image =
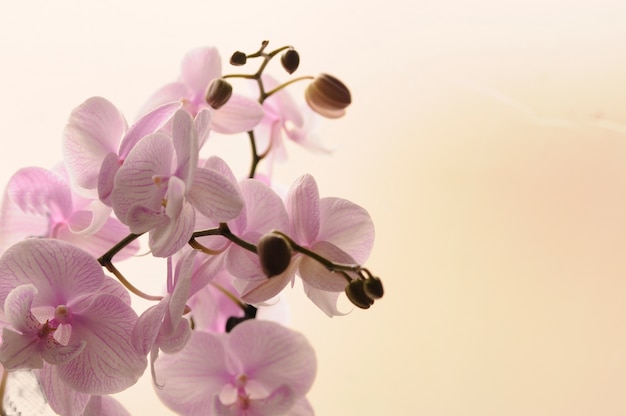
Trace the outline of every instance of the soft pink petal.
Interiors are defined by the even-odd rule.
[[[139,317],[132,331],[131,338],[131,342],[136,351],[143,355],[147,355],[150,351],[155,343],[158,334],[164,317],[167,310],[169,297],[167,295],[165,298],[155,305],[144,311]]]
[[[157,394],[166,406],[178,413],[190,415],[205,415],[212,406],[213,398],[220,393],[222,387],[230,381],[231,375],[227,363],[226,351],[220,338],[222,335],[193,331],[191,338],[183,350],[175,354],[161,354],[159,358],[155,363],[155,371],[159,381],[164,386],[155,390]]]
[[[31,312],[32,304],[34,298],[38,291],[32,284],[19,285],[9,293],[5,301],[4,310],[6,319],[12,326],[15,329],[23,334],[36,334],[41,324]]]
[[[112,195],[112,203],[115,214],[122,222],[126,222],[126,216],[131,207],[135,205],[141,205],[156,211],[160,209],[166,190],[166,184],[160,183],[163,178],[168,179],[171,173],[172,163],[173,145],[170,138],[164,134],[156,133],[146,137],[133,148],[125,162],[116,174],[115,185]]]
[[[309,342],[302,334],[271,321],[247,320],[236,326],[230,333],[228,340],[229,351],[239,359],[245,372],[250,378],[260,383],[267,389],[271,391],[283,385],[287,385],[298,395],[305,395],[313,384],[316,372],[316,358],[314,350]]]
[[[173,255],[187,244],[193,233],[195,222],[195,211],[191,205],[186,201],[184,201],[181,208],[180,215],[176,218],[169,218],[169,222],[152,230],[149,237],[149,244],[153,255],[157,257],[167,257]]]
[[[181,102],[185,98],[190,97],[192,93],[187,85],[182,82],[174,82],[165,85],[154,93],[144,104],[139,112],[140,117],[162,105],[175,101]]]
[[[228,221],[236,217],[240,213],[243,208],[243,201],[238,187],[229,180],[229,179],[219,172],[211,169],[199,168],[196,172],[194,181],[188,194],[188,198],[192,205],[205,216],[215,221],[222,222]]]
[[[208,138],[209,134],[210,134],[211,120],[212,115],[210,110],[207,108],[200,110],[194,119],[194,123],[198,140],[198,148],[202,148],[202,147]]]
[[[289,283],[294,277],[296,268],[295,264],[290,264],[287,270],[279,275],[259,280],[250,281],[238,290],[241,294],[241,299],[247,303],[254,304],[259,304],[273,298],[281,292]],[[238,280],[233,283],[241,282]],[[237,283],[235,286],[239,286]]]
[[[222,403],[218,397],[214,400],[214,410],[216,415],[225,416],[241,416],[239,415],[253,416],[292,415],[288,412],[294,405],[297,397],[294,393],[293,389],[286,385],[282,385],[271,392],[267,397],[259,399],[251,399],[244,410],[239,407],[237,403],[226,405]]]
[[[58,367],[49,364],[45,364],[42,370],[37,371],[38,378],[45,396],[50,407],[57,413],[61,415],[65,415],[78,416],[82,414],[90,398],[90,394],[81,393],[70,387],[59,379],[58,371]]]
[[[109,152],[104,158],[100,167],[97,184],[98,197],[105,205],[112,205],[111,196],[115,181],[115,176],[121,166],[120,160],[117,154],[113,152]]]
[[[244,132],[252,130],[261,120],[264,114],[262,106],[256,101],[247,97],[233,94],[225,105],[213,111],[211,122],[211,128],[217,132],[225,134],[231,134]]]
[[[220,54],[215,47],[205,47],[201,48],[197,48],[187,53],[184,57],[181,64],[181,80],[187,84],[194,92],[194,94],[202,94],[203,98],[210,81],[221,76],[222,66]]]
[[[308,298],[329,317],[346,315],[349,312],[341,312],[337,307],[338,298],[341,296],[343,292],[331,292],[318,289],[312,287],[303,281],[304,291]]]
[[[26,213],[44,215],[53,215],[60,218],[67,218],[72,211],[72,198],[69,184],[58,175],[46,169],[34,167],[21,169],[12,176],[7,186],[9,197]]]
[[[111,207],[105,205],[101,202],[97,200],[93,200],[88,204],[88,209],[80,210],[75,209],[67,220],[68,226],[71,232],[80,235],[91,235],[100,230],[107,222],[111,215],[112,211]]]
[[[84,341],[78,343],[67,345],[62,345],[51,336],[49,336],[46,340],[41,351],[42,358],[48,363],[52,365],[62,365],[73,359],[81,353],[86,345]]]
[[[302,397],[297,400],[295,404],[290,410],[290,416],[314,416],[315,414],[314,410],[309,402],[306,397]]]
[[[108,396],[100,396],[92,395],[82,415],[80,416],[131,416],[129,412],[116,400],[112,397]]]
[[[117,153],[118,145],[127,128],[126,122],[120,111],[106,99],[99,97],[92,97],[73,110],[63,133],[63,147],[64,159],[69,173],[79,186],[88,189],[94,189],[97,185],[99,169],[104,158],[110,152]]]
[[[254,179],[246,179],[240,183],[241,192],[243,197],[246,208],[246,231],[253,231],[262,235],[272,230],[277,230],[285,232],[289,232],[289,218],[282,199],[270,188],[266,185],[259,181]]]
[[[298,273],[304,281],[312,287],[322,290],[334,292],[343,292],[348,282],[342,274],[330,271],[323,265],[316,260],[307,256],[303,256],[299,268]],[[355,264],[355,260],[342,250],[328,242],[323,241],[314,244],[311,248],[312,251],[333,262],[345,264]]]
[[[171,119],[178,109],[182,108],[182,102],[173,100],[173,101],[160,106],[144,115],[131,126],[124,137],[120,145],[119,152],[120,159],[124,160],[135,145],[144,137],[156,132],[162,127]]]
[[[81,392],[93,394],[109,394],[121,391],[134,384],[143,373],[147,364],[146,357],[138,353],[131,344],[131,334],[137,320],[137,316],[133,309],[122,300],[109,294],[92,295],[93,301],[81,311],[76,311],[73,316],[72,327],[72,340],[86,340],[86,346],[81,354],[66,364],[59,366],[59,377],[71,387]]]
[[[321,222],[318,240],[327,241],[340,248],[351,256],[357,263],[362,264],[366,261],[370,254],[373,247],[375,234],[374,225],[367,211],[363,208],[347,200],[338,198],[322,198],[320,201],[320,214]]]
[[[320,227],[320,208],[318,188],[314,178],[310,174],[305,174],[296,180],[289,190],[285,203],[286,208],[292,225],[292,237],[298,244],[309,245],[316,241]]]
[[[172,137],[176,155],[177,165],[176,170],[174,174],[189,185],[193,180],[193,174],[198,164],[198,141],[194,124],[190,114],[183,110],[178,110],[174,116],[172,126]]]
[[[104,275],[102,268],[96,259],[81,249],[63,241],[51,239],[28,239],[13,246],[6,251],[0,259],[0,299],[3,305],[9,291],[18,285],[32,283],[38,290],[38,295],[34,298],[33,306],[54,306],[67,304],[73,299],[98,292],[103,283]]]
[[[135,205],[127,212],[126,219],[127,225],[132,233],[141,234],[149,231],[158,227],[167,225],[170,220],[163,211],[155,211],[142,205]]]
[[[27,215],[7,196],[7,189],[5,189],[0,214],[0,229],[3,231],[0,234],[0,253],[2,253],[14,244],[28,237],[40,237],[47,236],[49,232],[49,218],[45,216],[33,215]]]
[[[0,346],[0,362],[5,370],[10,371],[18,369],[38,369],[43,367],[43,360],[40,353],[41,345],[39,337],[35,334],[28,334],[26,335],[20,334],[5,327],[2,331],[2,343]]]

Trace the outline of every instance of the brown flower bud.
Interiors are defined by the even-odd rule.
[[[213,109],[218,109],[224,105],[230,98],[232,94],[232,85],[222,78],[217,78],[212,80],[207,89],[206,97],[206,101]]]
[[[243,52],[239,51],[235,51],[237,52],[234,52],[230,59],[230,64],[236,66],[240,66],[244,65],[247,61],[247,55]]]
[[[364,292],[370,299],[374,300],[382,298],[384,291],[383,287],[382,282],[379,277],[372,277],[364,280]]]
[[[356,306],[362,309],[367,309],[375,302],[365,293],[364,286],[364,280],[357,279],[352,281],[345,287],[345,292],[349,300]]]
[[[281,56],[281,63],[284,69],[290,74],[291,74],[297,70],[300,61],[299,54],[296,50],[292,48],[287,48],[289,49],[285,50]]]
[[[333,118],[339,118],[345,114],[345,109],[351,102],[351,95],[349,90],[339,79],[327,74],[321,74],[310,83],[305,92],[305,97],[308,104],[312,109],[324,117]]]
[[[286,239],[279,235],[274,233],[270,233],[263,235],[257,244],[257,252],[264,274],[269,278],[280,274],[286,270],[290,263],[291,259],[291,248]]]

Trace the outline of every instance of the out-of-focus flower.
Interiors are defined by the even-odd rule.
[[[209,47],[195,49],[186,54],[181,63],[181,72],[179,81],[167,84],[157,91],[144,105],[142,112],[147,112],[160,105],[173,101],[182,101],[184,107],[193,117],[202,109],[207,108],[211,110],[211,130],[221,133],[229,134],[243,132],[251,130],[256,126],[263,116],[263,109],[257,101],[234,93],[225,104],[216,109],[211,108],[206,100],[207,90],[212,80],[222,77],[222,68],[221,57],[216,48]]]
[[[58,173],[41,168],[31,167],[21,169],[11,177],[6,189],[0,214],[0,253],[19,241],[29,237],[46,237],[60,239],[81,247],[95,257],[102,255],[128,233],[128,228],[111,215],[111,208],[104,205],[99,200],[86,198],[72,192],[65,170],[61,169]],[[134,241],[119,253],[118,259],[126,258],[138,251],[138,244]]]
[[[165,384],[156,390],[157,394],[168,407],[183,415],[265,415],[269,416],[292,415],[291,409],[297,409],[300,415],[314,415],[305,397],[313,382],[316,371],[316,360],[314,350],[303,335],[273,322],[253,319],[238,324],[230,333],[217,334],[194,331],[188,344],[177,355],[162,354],[155,364],[156,374]]]

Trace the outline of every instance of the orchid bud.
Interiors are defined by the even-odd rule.
[[[247,55],[243,52],[239,51],[235,51],[237,52],[234,52],[230,59],[230,64],[236,66],[240,66],[244,65],[247,61]]]
[[[261,238],[257,244],[257,252],[264,274],[269,278],[280,274],[286,270],[291,260],[291,247],[285,238],[275,233],[268,233],[261,237]]]
[[[380,278],[376,277],[372,277],[364,280],[364,292],[370,299],[374,300],[382,298],[384,291]]]
[[[208,87],[206,95],[206,102],[214,109],[218,109],[228,102],[232,94],[232,85],[222,78],[217,78],[212,80]]]
[[[367,309],[375,302],[365,293],[364,284],[364,280],[360,279],[356,279],[351,281],[345,288],[345,292],[349,300],[356,306],[362,309]]]
[[[345,114],[345,109],[351,102],[351,95],[349,90],[339,79],[327,74],[321,74],[310,83],[305,92],[305,97],[308,104],[312,109],[321,115],[328,118],[339,118]]]
[[[296,50],[291,47],[285,50],[281,56],[281,63],[284,69],[290,74],[291,74],[297,70],[300,61],[299,54]]]

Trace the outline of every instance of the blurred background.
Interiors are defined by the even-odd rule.
[[[383,279],[387,294],[371,308],[329,319],[304,297],[300,286],[288,292],[291,326],[307,335],[318,354],[318,379],[308,397],[319,415],[626,415],[626,163],[626,111],[625,84],[626,5],[619,1],[417,1],[389,0],[384,2],[278,1],[271,2],[155,1],[35,1],[4,4],[0,16],[0,120],[1,124],[0,183],[5,183],[17,169],[27,166],[52,167],[61,160],[61,133],[71,110],[90,96],[106,96],[131,119],[152,91],[177,77],[181,57],[196,46],[217,45],[225,59],[235,50],[254,51],[265,38],[274,46],[293,44],[301,54],[300,75],[330,72],[350,86],[354,102],[343,119],[322,121],[319,130],[323,142],[336,151],[330,156],[316,155],[289,145],[289,162],[276,167],[276,180],[287,185],[307,171],[316,177],[322,196],[346,197],[368,209],[377,227],[377,240],[368,267]],[[148,376],[136,386],[116,396],[133,415],[168,415],[152,391]],[[243,174],[249,161],[245,136],[214,144],[230,150],[224,155]],[[149,286],[163,280],[162,264],[147,270],[144,263],[130,278]]]

